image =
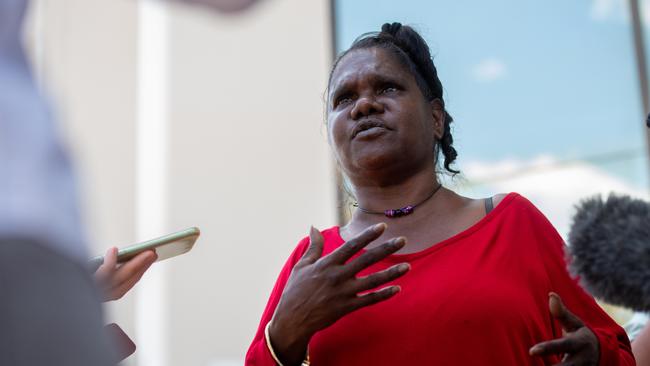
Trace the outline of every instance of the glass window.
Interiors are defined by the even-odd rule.
[[[546,214],[563,235],[568,231],[573,204],[586,195],[613,191],[643,196],[647,194],[648,177],[646,137],[629,13],[624,1],[572,1],[552,0],[520,2],[503,0],[486,2],[466,1],[418,0],[402,1],[398,7],[392,0],[358,0],[354,1],[335,1],[336,47],[339,51],[347,48],[357,36],[365,32],[379,30],[382,23],[396,21],[415,26],[429,43],[443,85],[447,109],[454,118],[453,134],[459,155],[457,166],[464,174],[449,181],[458,190],[470,196],[485,196],[501,192],[517,191],[527,196]]]

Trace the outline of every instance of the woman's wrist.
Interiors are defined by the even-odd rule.
[[[302,335],[298,328],[287,327],[283,327],[280,322],[279,326],[273,318],[267,325],[265,334],[267,343],[269,350],[275,359],[280,365],[285,366],[301,365],[306,358],[308,345],[310,337]]]

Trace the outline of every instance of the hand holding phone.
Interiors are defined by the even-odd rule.
[[[156,253],[152,250],[145,251],[140,253],[127,262],[118,267],[118,249],[114,247],[108,250],[104,258],[103,264],[98,268],[94,275],[96,281],[102,292],[102,301],[106,302],[116,300],[122,298],[142,277],[147,270],[157,259]]]
[[[103,291],[103,301],[117,300],[126,294],[141,278],[150,266],[156,261],[162,260],[188,252],[193,246],[200,233],[198,228],[193,227],[188,229],[127,247],[119,250],[114,247],[109,249],[105,256],[99,256],[90,260],[91,269],[95,270],[95,280]]]

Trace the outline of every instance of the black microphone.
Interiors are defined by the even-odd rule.
[[[620,195],[610,194],[606,201],[599,196],[584,200],[576,206],[577,210],[574,216],[568,239],[569,243],[569,251],[572,257],[569,267],[572,273],[580,276],[582,285],[594,296],[614,305],[618,305],[638,311],[650,311],[650,203],[642,200]]]

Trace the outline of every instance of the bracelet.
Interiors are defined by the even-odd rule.
[[[271,322],[269,321],[266,326],[265,329],[264,334],[265,332],[265,337],[266,345],[272,357],[278,366],[284,366],[275,353],[275,352],[272,346],[269,334],[269,330]],[[310,366],[310,361],[309,354],[308,349],[305,358],[301,364],[301,366]]]

